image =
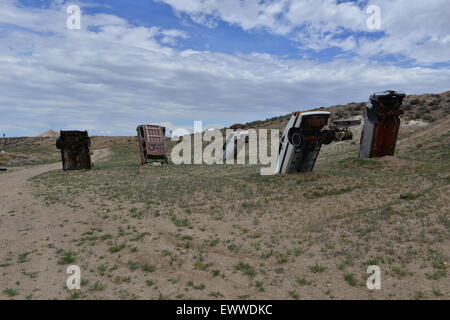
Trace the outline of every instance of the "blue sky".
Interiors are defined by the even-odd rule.
[[[53,0],[1,0],[0,5],[0,71],[4,75],[0,81],[0,130],[10,136],[36,135],[49,129],[88,129],[92,135],[132,135],[138,123],[161,123],[171,128],[192,127],[194,120],[203,120],[205,128],[218,127],[285,114],[293,111],[354,101],[363,101],[374,91],[397,89],[412,93],[439,92],[449,90],[450,67],[449,7],[445,0],[414,1],[398,0],[361,1],[309,0],[132,0],[97,0],[75,1]],[[69,30],[66,26],[68,6],[74,4],[81,8],[81,30]],[[380,10],[379,28],[369,28],[368,20],[373,16],[365,10],[374,5]]]
[[[127,20],[131,25],[148,27],[157,26],[167,29],[175,28],[189,33],[189,39],[181,40],[173,47],[181,49],[203,50],[233,54],[240,53],[262,52],[276,55],[287,58],[299,58],[302,54],[296,47],[295,43],[285,37],[261,30],[246,32],[239,27],[219,20],[218,25],[212,28],[193,22],[186,16],[180,17],[175,15],[172,7],[165,3],[149,0],[109,0],[99,0],[87,2],[98,6],[83,7],[83,12],[87,14],[97,14],[104,13],[114,15]],[[20,3],[25,6],[39,8],[49,8],[53,1],[49,0],[21,0]],[[328,53],[338,53],[333,51],[339,51],[334,48],[328,52],[316,54],[318,59],[329,59],[333,57]]]

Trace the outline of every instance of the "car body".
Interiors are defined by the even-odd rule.
[[[397,139],[400,126],[400,116],[404,113],[401,108],[405,94],[401,92],[397,92],[390,90],[380,93],[376,93],[371,96],[369,101],[366,106],[366,114],[361,138],[359,155],[362,159],[367,158],[389,156],[393,156],[395,153]]]
[[[328,123],[331,113],[326,111],[307,111],[305,112],[297,112],[293,113],[281,137],[277,163],[277,172],[282,174],[298,172],[308,172],[312,171],[321,148],[322,144],[327,144],[334,140],[330,133],[322,130]]]
[[[91,141],[87,131],[60,131],[60,137],[57,139],[56,144],[57,149],[61,150],[62,163],[64,171],[71,170],[88,170],[92,168],[91,155]]]
[[[165,138],[166,128],[161,126],[155,125],[141,125],[137,127],[137,139],[139,147],[139,152],[142,166],[143,165],[150,162],[158,162],[163,164],[168,162],[165,143]]]

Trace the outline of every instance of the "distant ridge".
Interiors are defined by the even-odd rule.
[[[53,130],[49,130],[45,132],[38,135],[37,137],[58,137],[59,135],[59,133]]]

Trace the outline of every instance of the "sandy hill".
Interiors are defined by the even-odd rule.
[[[59,133],[53,130],[49,130],[47,131],[42,133],[37,136],[38,137],[55,137],[55,138],[59,136]]]

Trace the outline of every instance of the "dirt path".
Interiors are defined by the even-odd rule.
[[[64,235],[55,232],[53,226],[64,221],[64,216],[71,214],[62,208],[49,208],[42,203],[33,196],[29,179],[43,173],[62,168],[60,163],[41,165],[0,174],[0,271],[1,275],[0,280],[0,299],[8,298],[8,294],[3,293],[4,289],[11,289],[18,294],[15,296],[9,291],[14,298],[39,298],[55,296],[55,290],[62,291],[64,282],[52,283],[55,278],[51,276],[52,272],[57,272],[61,270],[50,270],[55,268],[55,263],[49,263],[55,256],[53,247],[59,243]],[[108,157],[111,152],[107,149],[94,151],[93,161],[97,161]],[[17,274],[26,275],[24,283],[17,283]]]
[[[49,171],[60,169],[61,165],[60,163],[54,163],[52,164],[35,166],[30,168],[18,170],[0,175],[0,213],[5,213],[20,207],[25,203],[27,203],[21,200],[30,200],[24,198],[31,195],[27,193],[28,179]],[[110,150],[106,149],[99,150],[95,150],[92,159],[96,161],[106,158],[110,155]]]

